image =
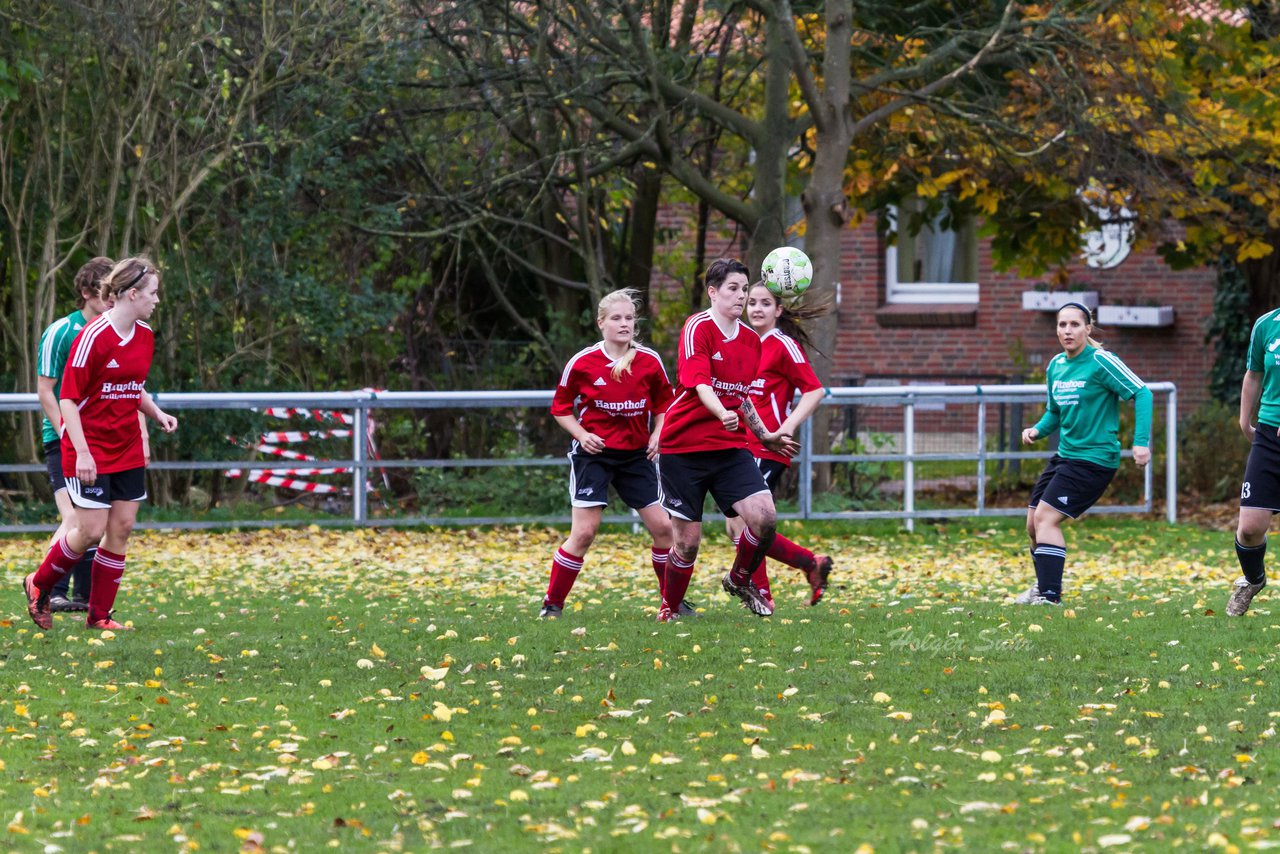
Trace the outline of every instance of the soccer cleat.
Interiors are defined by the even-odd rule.
[[[766,589],[761,589],[760,592],[762,596],[766,601],[771,611],[776,611],[776,604],[770,590]]]
[[[1243,616],[1248,610],[1254,597],[1266,586],[1265,577],[1262,583],[1252,584],[1244,576],[1234,582],[1233,589],[1226,607],[1227,616]]]
[[[1028,589],[1015,597],[1014,604],[1032,604],[1040,595],[1039,589],[1037,583],[1033,583]]]
[[[809,605],[813,606],[819,603],[824,596],[830,574],[833,568],[833,561],[831,557],[826,555],[821,555],[816,558],[814,567],[808,571],[807,577],[811,590]]]
[[[134,627],[127,626],[114,621],[109,613],[107,617],[96,619],[89,617],[86,621],[86,628],[105,631],[107,630],[116,631],[131,631]]]
[[[664,602],[660,607],[657,614],[657,622],[661,623],[674,622],[678,621],[681,617],[678,612],[673,612],[671,608]]]
[[[538,615],[539,619],[557,619],[562,615],[563,607],[548,603],[544,603]]]
[[[68,612],[87,611],[87,601],[70,599],[61,595],[51,595],[49,600],[50,610],[55,613],[62,612]]]
[[[682,600],[675,612],[677,617],[699,617],[703,616],[696,610],[696,608],[688,599]]]
[[[1047,597],[1038,595],[1031,600],[1027,604],[1043,606],[1061,606],[1061,601],[1048,599]]]
[[[53,621],[49,603],[49,594],[38,589],[34,582],[34,573],[26,576],[23,581],[24,593],[27,599],[28,613],[34,623],[43,630],[48,630],[52,628]]]
[[[722,588],[728,593],[740,599],[747,609],[758,616],[770,616],[774,613],[772,606],[759,589],[748,577],[743,584],[734,583],[731,571],[722,578]]]

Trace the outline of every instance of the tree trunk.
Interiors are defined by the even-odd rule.
[[[840,273],[841,235],[848,222],[848,202],[844,190],[844,167],[852,139],[852,123],[849,116],[850,76],[850,47],[852,4],[847,0],[827,3],[827,33],[822,98],[814,117],[817,142],[813,169],[802,197],[806,219],[806,251],[814,265],[814,279],[811,285],[811,301],[831,303],[832,311],[818,318],[811,332],[814,349],[810,356],[819,379],[826,385],[831,385],[838,323],[835,300]],[[829,453],[831,408],[820,407],[813,417],[813,453]],[[830,465],[815,466],[814,495],[829,491],[831,484]]]

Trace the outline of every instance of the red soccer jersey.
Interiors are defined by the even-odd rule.
[[[111,324],[109,311],[85,326],[73,343],[63,378],[60,398],[74,401],[79,411],[84,435],[98,472],[106,474],[142,467],[145,463],[137,414],[153,355],[154,340],[151,328],[143,321],[136,321],[131,332],[122,338]],[[61,439],[64,476],[75,477],[76,452],[65,430]]]
[[[753,402],[767,430],[776,431],[791,411],[793,398],[797,390],[805,393],[822,387],[803,349],[797,341],[775,328],[761,338],[762,349],[760,375],[752,385],[751,392]],[[790,459],[764,447],[753,433],[748,433],[750,450],[757,458],[773,460],[789,465]]]
[[[615,360],[607,355],[602,341],[579,352],[567,363],[555,392],[551,409],[553,415],[573,415],[575,400],[580,404],[579,423],[588,431],[601,437],[610,450],[637,450],[647,447],[650,434],[650,416],[665,412],[673,396],[670,382],[658,354],[647,347],[638,346],[629,372],[623,371],[617,380],[611,375]]]
[[[760,339],[754,331],[740,321],[736,321],[733,333],[727,338],[717,326],[709,310],[690,316],[684,325],[679,343],[676,397],[667,413],[661,436],[661,451],[665,453],[682,453],[720,450],[747,447],[746,426],[740,419],[738,431],[730,432],[703,404],[696,393],[696,385],[710,385],[725,408],[736,411],[749,393],[752,382],[757,378],[761,351]]]

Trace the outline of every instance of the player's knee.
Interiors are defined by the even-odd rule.
[[[753,533],[759,542],[767,544],[772,542],[776,535],[776,517],[772,512],[766,517],[757,521],[753,528]]]
[[[1239,524],[1236,533],[1236,540],[1242,545],[1248,547],[1255,547],[1260,545],[1265,541],[1267,532],[1269,526],[1260,526],[1256,524],[1251,524],[1243,520]]]
[[[1058,527],[1064,517],[1056,511],[1041,504],[1036,510],[1034,514],[1034,531],[1041,531]]]
[[[135,525],[135,519],[131,518],[113,520],[108,524],[113,541],[120,542],[127,541]]]
[[[77,550],[81,551],[96,544],[102,539],[106,528],[105,523],[100,524],[92,522],[80,522],[73,527],[74,535],[68,536],[68,544]]]
[[[677,558],[683,563],[688,564],[695,562],[699,551],[699,543],[695,542],[683,541],[676,539],[672,547],[672,551]]]

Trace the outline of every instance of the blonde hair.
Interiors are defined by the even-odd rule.
[[[608,306],[624,301],[630,304],[633,310],[638,314],[640,309],[640,303],[638,299],[639,291],[629,288],[623,288],[609,293],[602,297],[598,305],[597,316],[597,321],[602,323],[608,312]],[[632,364],[637,351],[637,340],[634,331],[626,353],[616,360],[611,371],[611,376],[614,380],[618,380],[623,372],[630,373]]]

